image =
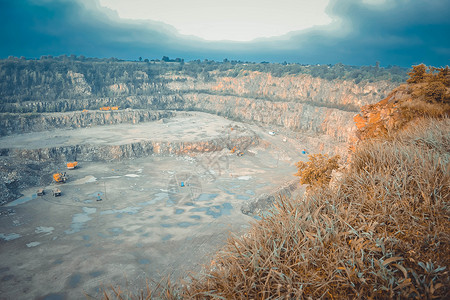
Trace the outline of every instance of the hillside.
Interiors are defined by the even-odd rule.
[[[161,295],[165,298],[228,299],[296,298],[356,299],[447,299],[450,295],[450,247],[450,224],[449,220],[450,178],[449,166],[450,162],[449,81],[448,69],[425,68],[418,81],[415,76],[424,66],[415,66],[408,83],[396,89],[379,103],[363,107],[361,114],[355,117],[358,129],[350,161],[330,183],[310,187],[305,195],[299,198],[281,197],[270,213],[265,215],[243,236],[231,236],[227,244],[204,269],[204,273],[195,275],[181,286],[157,287],[152,295]],[[118,288],[105,292],[105,299],[112,299],[122,291]]]

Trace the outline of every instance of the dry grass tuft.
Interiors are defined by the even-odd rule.
[[[158,282],[151,282],[147,281],[146,287],[136,293],[135,291],[131,291],[128,289],[123,289],[119,286],[115,287],[111,286],[103,290],[102,300],[138,300],[161,299],[166,299],[171,300],[180,299],[182,295],[178,292],[181,290],[177,285],[173,285],[170,278],[165,278]]]

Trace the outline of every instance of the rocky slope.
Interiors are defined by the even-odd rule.
[[[240,77],[212,77],[215,79],[207,81],[195,79],[191,77],[178,75],[166,76],[170,81],[166,86],[175,91],[201,91],[216,94],[227,94],[287,102],[305,102],[319,106],[342,108],[349,110],[356,110],[363,105],[377,102],[390,92],[396,85],[388,81],[381,81],[371,82],[363,81],[356,85],[354,81],[340,80],[327,80],[305,74],[299,75],[288,75],[280,77],[275,77],[268,73],[246,71]]]
[[[450,73],[448,67],[428,70],[424,65],[414,66],[411,76],[407,83],[402,85],[395,89],[383,100],[375,104],[366,105],[361,108],[361,113],[355,116],[354,119],[357,129],[354,142],[375,138],[382,138],[398,131],[422,118],[448,118],[450,115]]]
[[[105,161],[125,159],[147,156],[153,154],[170,154],[181,155],[195,153],[210,152],[219,151],[230,148],[230,144],[239,147],[242,145],[257,145],[259,142],[259,137],[252,135],[242,136],[230,139],[231,140],[220,138],[208,140],[187,142],[175,141],[171,142],[163,141],[143,141],[120,145],[93,145],[87,144],[34,149],[22,149],[8,148],[0,149],[0,156],[13,158],[15,160],[41,162],[63,162],[71,160],[75,157],[81,161]]]
[[[79,128],[103,125],[109,125],[125,123],[137,124],[137,123],[153,121],[174,116],[174,112],[168,111],[160,111],[138,110],[127,111],[95,111],[59,113],[27,114],[0,114],[0,136],[10,135],[10,134],[51,130],[58,128]]]
[[[338,141],[346,141],[355,129],[352,119],[355,113],[332,108],[320,107],[301,103],[289,102],[274,102],[256,99],[231,96],[225,96],[189,93],[183,95],[184,105],[184,109],[191,110],[197,110],[212,113],[246,122],[253,122],[277,126],[296,131],[305,131],[326,134],[333,137]]]

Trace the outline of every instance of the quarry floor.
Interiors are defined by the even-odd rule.
[[[113,162],[79,162],[79,169],[67,171],[69,182],[56,186],[62,190],[62,197],[52,197],[51,190],[56,184],[22,190],[23,197],[2,207],[14,209],[14,214],[0,217],[0,299],[69,299],[100,298],[102,289],[113,285],[135,290],[143,288],[148,279],[157,281],[168,276],[174,280],[185,277],[189,271],[199,271],[204,264],[208,264],[215,251],[224,245],[229,234],[243,234],[255,219],[241,213],[240,208],[245,202],[262,193],[269,193],[285,182],[294,179],[293,175],[296,171],[295,162],[308,159],[300,152],[305,147],[310,153],[319,152],[324,145],[321,138],[303,137],[291,132],[280,132],[273,136],[268,133],[270,129],[242,123],[262,138],[261,143],[247,150],[243,157],[239,157],[228,150],[187,156],[156,155]],[[48,137],[46,145],[71,142],[124,143],[151,135],[163,140],[172,138],[196,141],[201,137],[219,136],[225,127],[239,124],[216,116],[194,113],[191,117],[181,116],[179,120],[160,121],[138,125],[117,125],[75,130],[63,130],[38,133],[41,138],[29,134],[6,137],[1,141],[9,140],[9,147],[41,148],[42,139]],[[37,188],[45,188],[45,196],[36,196]],[[66,137],[56,142],[54,136]]]

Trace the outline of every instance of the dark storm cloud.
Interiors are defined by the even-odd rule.
[[[128,59],[135,59],[140,56],[150,58],[160,58],[164,55],[189,59],[204,58],[220,60],[224,58],[254,61],[285,61],[305,63],[341,63],[359,65],[373,64],[378,60],[383,65],[394,64],[406,66],[423,62],[427,64],[438,66],[449,64],[450,54],[450,40],[447,36],[450,31],[450,1],[432,0],[427,1],[399,0],[390,0],[381,5],[371,5],[355,0],[332,0],[327,11],[334,20],[332,24],[292,33],[278,38],[256,40],[251,42],[212,42],[177,35],[174,29],[169,26],[155,22],[142,22],[121,20],[113,12],[98,6],[95,1],[33,0],[0,0],[1,39],[0,56],[5,58],[9,55],[32,57],[47,55],[72,54],[101,57],[116,57]]]
[[[405,66],[422,62],[437,65],[448,64],[450,57],[450,41],[447,37],[450,31],[450,2],[437,0],[424,1],[390,0],[384,5],[369,5],[353,0],[334,0],[329,7],[329,13],[336,20],[335,25],[328,26],[325,30],[317,30],[295,36],[291,40],[293,47],[303,44],[300,52],[305,56],[322,62],[326,59],[336,62],[355,64],[366,64],[380,61],[384,64],[399,64]],[[313,45],[307,48],[303,45]]]
[[[182,48],[183,40],[176,37],[173,33],[173,29],[166,25],[154,22],[135,22],[120,20],[116,15],[105,9],[100,9],[95,5],[95,1],[88,2],[60,0],[5,0],[0,0],[0,20],[2,28],[0,32],[0,39],[2,43],[0,50],[0,56],[5,57],[9,55],[32,57],[43,55],[76,54],[100,57],[123,57],[127,58],[145,55],[160,55],[160,53],[175,51]]]

